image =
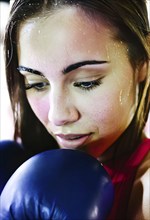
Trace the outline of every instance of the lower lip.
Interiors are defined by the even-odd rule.
[[[67,140],[62,138],[58,136],[57,135],[56,139],[61,148],[66,148],[70,149],[79,147],[85,144],[91,135],[91,134],[84,136],[80,138],[72,140]]]

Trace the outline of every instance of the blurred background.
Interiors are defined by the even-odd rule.
[[[0,140],[9,139],[13,139],[13,118],[11,110],[9,97],[7,89],[6,81],[5,77],[5,73],[3,48],[3,40],[5,28],[5,26],[7,22],[10,7],[9,6],[9,1],[0,1]]]
[[[7,89],[6,81],[5,76],[4,58],[3,49],[3,40],[5,29],[5,25],[6,25],[9,13],[10,5],[13,1],[3,0],[1,1],[0,2],[0,140],[13,139],[13,132],[14,134],[13,125],[13,118],[11,110],[9,97]],[[149,118],[145,128],[145,131],[148,137],[150,138],[150,115]],[[148,10],[149,14],[149,21],[150,19],[150,0],[148,0],[147,3]]]

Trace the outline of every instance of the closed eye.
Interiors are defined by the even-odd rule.
[[[30,83],[25,84],[25,89],[28,90],[33,88],[34,90],[38,91],[42,91],[46,89],[47,87],[48,85],[49,87],[49,83],[47,82],[40,82],[38,83],[34,83],[30,84]]]
[[[91,81],[79,82],[74,82],[74,87],[78,87],[83,90],[88,91],[93,89],[97,87],[102,84],[102,79],[105,77],[102,77],[96,80]]]

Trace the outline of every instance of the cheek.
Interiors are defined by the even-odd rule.
[[[48,117],[49,107],[49,103],[44,100],[40,100],[39,98],[35,99],[36,98],[32,99],[31,97],[29,98],[28,99],[29,103],[33,111],[37,117],[42,123],[43,124],[45,125],[47,123]]]
[[[114,132],[116,129],[121,131],[125,129],[129,124],[132,119],[133,115],[133,102],[134,104],[133,98],[133,94],[123,96],[123,91],[121,90],[117,90],[119,91],[109,91],[109,93],[105,93],[105,95],[101,96],[93,96],[88,102],[88,106],[90,106],[86,111],[87,119],[90,118],[91,123],[97,127],[99,129],[100,133],[108,131],[108,130]],[[120,94],[121,92],[122,96],[120,98]]]
[[[118,116],[118,111],[120,111],[119,99],[114,99],[112,100],[110,96],[105,95],[105,98],[93,101],[97,104],[93,105],[92,104],[89,106],[92,106],[91,111],[91,116],[98,125],[105,126],[109,125],[110,127],[113,121],[114,122],[119,115]]]

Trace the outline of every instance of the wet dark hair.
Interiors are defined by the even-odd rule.
[[[58,9],[65,7],[72,6],[82,11],[87,15],[98,20],[100,17],[104,17],[113,26],[118,30],[117,33],[116,38],[126,44],[128,48],[130,61],[133,68],[138,68],[145,63],[147,64],[147,78],[139,84],[139,95],[138,106],[134,117],[130,125],[117,141],[114,144],[117,148],[123,152],[125,148],[129,150],[134,150],[141,139],[142,132],[145,125],[150,107],[150,73],[148,73],[148,65],[150,56],[149,31],[149,25],[146,4],[144,0],[100,0],[33,0],[15,0],[11,9],[9,22],[8,23],[5,36],[6,71],[8,87],[14,115],[15,125],[15,132],[14,139],[20,138],[26,150],[32,154],[48,149],[56,148],[58,147],[56,143],[37,118],[31,109],[26,96],[24,85],[24,77],[17,71],[18,63],[17,47],[18,39],[17,40],[20,24],[28,19],[39,16],[44,13],[50,12],[51,13]]]

